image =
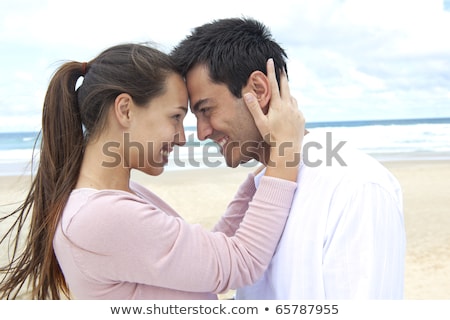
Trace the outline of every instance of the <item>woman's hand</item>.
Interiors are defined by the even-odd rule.
[[[266,175],[275,176],[289,180],[296,181],[297,173],[300,162],[300,154],[305,128],[305,120],[302,113],[298,108],[296,100],[291,95],[286,75],[283,71],[280,78],[280,91],[276,78],[273,60],[269,59],[267,63],[267,75],[270,82],[271,92],[271,98],[267,115],[264,114],[255,96],[251,93],[244,94],[244,98],[248,108],[254,119],[256,125],[266,143],[270,145],[270,158],[267,164]]]

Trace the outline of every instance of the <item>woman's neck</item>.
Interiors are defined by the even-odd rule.
[[[79,176],[76,187],[77,188],[112,189],[122,190],[131,192],[129,187],[130,175],[130,168],[125,167],[120,152],[113,152],[114,148],[108,148],[108,146],[114,146],[113,140],[100,138],[87,143],[84,154]]]

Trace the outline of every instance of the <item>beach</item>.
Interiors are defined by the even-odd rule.
[[[398,179],[403,189],[405,221],[407,237],[407,249],[405,273],[405,299],[450,299],[450,160],[413,161],[404,161],[382,162]],[[146,186],[165,200],[183,216],[188,222],[201,224],[206,228],[211,228],[223,212],[240,184],[253,168],[240,167],[235,169],[221,168],[165,171],[160,177],[146,176],[138,172],[133,172],[133,179]],[[0,213],[3,215],[13,208],[25,195],[30,181],[30,177],[0,176]],[[3,248],[0,254],[0,262],[4,262],[8,255]],[[0,229],[2,236],[8,225],[2,222]],[[224,299],[231,296],[232,292],[219,296]]]

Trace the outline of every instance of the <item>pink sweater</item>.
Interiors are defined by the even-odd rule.
[[[76,189],[71,194],[56,232],[53,243],[56,256],[74,298],[79,299],[217,299],[216,294],[253,283],[262,276],[271,259],[285,224],[297,183],[269,177],[263,177],[256,192],[252,173],[240,187],[226,212],[212,232],[199,225],[186,223],[168,204],[144,187],[132,182],[130,185],[135,194],[117,190]]]

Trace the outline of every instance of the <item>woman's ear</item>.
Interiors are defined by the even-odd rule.
[[[261,71],[258,70],[251,73],[247,81],[247,83],[242,92],[253,92],[257,99],[260,106],[265,114],[267,113],[269,104],[271,97],[271,89],[268,77]]]
[[[132,99],[130,95],[125,93],[121,93],[123,94],[118,95],[115,100],[114,103],[114,114],[119,124],[127,129],[130,125],[131,121],[131,117]]]

